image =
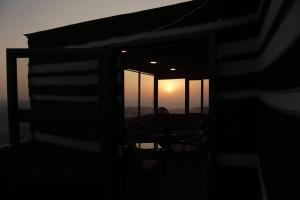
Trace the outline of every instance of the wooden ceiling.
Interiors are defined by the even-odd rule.
[[[208,73],[209,59],[209,39],[205,37],[201,38],[177,41],[143,46],[132,48],[124,49],[127,52],[122,52],[122,64],[125,69],[130,69],[144,72],[164,76],[168,76],[181,75],[179,76],[188,75],[199,75]],[[150,63],[155,62],[157,63]]]

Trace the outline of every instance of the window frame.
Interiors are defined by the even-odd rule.
[[[141,117],[141,105],[141,74],[143,74],[153,76],[154,80],[154,85],[153,92],[154,90],[153,101],[154,105],[153,106],[153,114],[155,114],[155,111],[158,107],[158,81],[161,80],[185,79],[184,88],[185,86],[184,108],[185,112],[183,114],[177,113],[172,113],[170,114],[183,115],[198,115],[205,116],[203,115],[208,115],[211,113],[204,113],[204,81],[206,80],[211,81],[209,77],[207,76],[202,76],[198,78],[191,78],[188,76],[178,76],[170,78],[168,77],[160,77],[154,74],[144,72],[128,68],[126,69],[124,68],[123,70],[134,72],[138,74],[138,103],[137,107],[138,109],[138,113],[136,117]],[[190,81],[199,81],[201,82],[200,93],[201,94],[200,99],[200,112],[191,113],[190,110]],[[208,97],[208,101],[210,101],[211,95],[210,97],[210,92],[209,90]],[[125,92],[124,94],[124,99],[125,97]],[[124,114],[124,119],[125,117],[125,112]],[[125,110],[125,106],[124,104],[124,108]],[[210,107],[210,103],[209,106],[207,107]],[[124,84],[125,86],[125,81]]]
[[[208,80],[210,83],[211,79],[207,76],[200,75],[199,78],[194,77],[192,78],[188,77],[190,76],[175,76],[171,78],[169,78],[166,76],[164,76],[156,78],[158,80],[156,81],[163,80],[181,79],[185,79],[185,111],[184,115],[202,115],[200,116],[209,115],[210,113],[210,112],[207,114],[204,113],[204,80]],[[190,94],[189,85],[190,81],[197,81],[195,80],[201,81],[201,95],[200,99],[201,111],[198,113],[190,113],[189,110],[190,105],[189,104],[190,98]],[[209,101],[210,101],[211,95],[210,90],[208,94]],[[157,102],[158,100],[158,90],[153,92],[157,92]],[[158,106],[158,101],[157,104]],[[155,99],[154,100],[155,102]],[[210,107],[210,104],[209,105]]]
[[[141,74],[153,76],[153,90],[155,94],[155,86],[154,87],[155,83],[154,84],[155,80],[155,75],[153,74],[140,71],[134,70],[129,68],[127,69],[123,69],[124,71],[128,71],[137,73],[138,77],[138,99],[137,106],[138,110],[137,115],[136,117],[140,117],[145,115],[141,115]],[[153,96],[153,102],[155,101],[154,98],[155,100],[155,95],[154,93]],[[123,97],[125,100],[125,86],[124,89],[124,97]],[[153,105],[153,114],[155,111],[155,109]],[[124,111],[126,107],[126,106],[124,103]],[[125,78],[124,80],[124,87],[125,85]],[[125,111],[124,113],[124,119],[125,117]]]

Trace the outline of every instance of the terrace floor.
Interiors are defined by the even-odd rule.
[[[23,147],[18,156],[8,149],[1,149],[0,173],[1,177],[0,185],[3,185],[3,191],[13,194],[33,195],[48,194],[51,196],[59,196],[63,195],[70,196],[82,195],[91,196],[95,194],[101,195],[106,184],[101,177],[105,176],[101,170],[101,164],[98,159],[99,155],[93,153],[84,155],[79,163],[75,167],[73,172],[70,171],[70,167],[79,154],[75,151],[47,144],[35,144],[35,148],[39,147],[39,152],[34,151],[30,144]],[[207,184],[206,186],[207,165],[204,154],[200,155],[196,161],[194,157],[182,159],[179,172],[175,157],[168,152],[164,152],[165,162],[162,169],[152,171],[150,170],[142,174],[137,173],[133,174],[129,171],[126,171],[126,167],[122,166],[123,171],[121,189],[124,199],[200,199],[207,199]]]

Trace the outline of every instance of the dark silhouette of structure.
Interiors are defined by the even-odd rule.
[[[295,184],[299,175],[296,136],[299,131],[299,83],[297,75],[300,30],[297,24],[299,20],[300,2],[293,0],[226,0],[206,0],[188,2],[160,8],[80,23],[54,29],[27,34],[29,49],[7,49],[7,68],[10,147],[1,149],[0,153],[4,164],[0,171],[12,184],[7,186],[17,191],[35,188],[42,192],[50,189],[71,194],[82,193],[86,194],[97,193],[111,199],[148,199],[152,198],[171,199],[280,199],[294,199],[299,193]],[[124,119],[124,72],[128,69],[154,76],[154,97],[153,110],[158,111],[158,80],[183,78],[185,82],[185,114],[163,114],[159,112],[141,117],[140,92],[139,80],[139,93],[138,118]],[[29,57],[29,86],[31,110],[18,110],[16,58]],[[203,98],[199,114],[189,113],[189,81],[209,79],[209,113],[203,113]],[[180,147],[196,147],[192,158],[182,157],[178,174],[174,153]],[[20,142],[19,122],[30,122],[33,141],[24,143]],[[146,154],[140,143],[151,149],[151,159],[142,156]],[[149,168],[150,177],[140,173],[131,173]],[[142,181],[143,193],[135,191]],[[181,151],[179,156],[185,156],[186,151]],[[204,132],[206,137],[195,134]],[[131,158],[138,154],[138,159]]]

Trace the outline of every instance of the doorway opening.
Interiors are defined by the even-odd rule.
[[[176,197],[188,198],[190,197],[207,198],[207,181],[209,149],[208,139],[210,135],[210,107],[209,103],[211,94],[210,85],[209,40],[205,38],[192,39],[127,48],[122,51],[122,63],[124,75],[124,110],[125,138],[123,146],[123,156],[126,178],[126,196],[133,199],[141,197],[145,199],[159,197],[171,198]]]

